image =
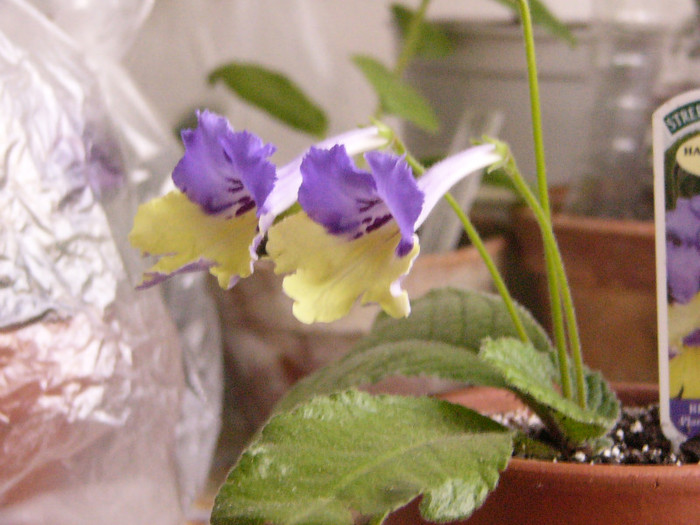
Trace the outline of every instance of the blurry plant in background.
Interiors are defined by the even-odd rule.
[[[453,46],[449,35],[438,26],[424,20],[430,1],[422,0],[418,9],[412,10],[401,4],[392,4],[391,9],[394,24],[403,42],[400,53],[393,68],[372,57],[365,55],[355,55],[350,58],[376,92],[380,114],[396,116],[426,131],[436,131],[440,124],[428,100],[404,79],[405,70],[415,56],[435,58],[443,57],[453,52]],[[231,61],[216,68],[207,76],[210,83],[222,82],[234,93],[242,99],[291,127],[318,137],[324,136],[328,127],[328,117],[325,110],[302,91],[294,81],[280,72],[256,63]],[[574,44],[574,38],[566,27],[538,0],[531,3],[533,22],[542,26],[552,34]],[[496,0],[518,13],[518,4],[516,0]]]

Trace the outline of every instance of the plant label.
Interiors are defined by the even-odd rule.
[[[700,90],[694,90],[672,98],[657,109],[653,116],[653,139],[658,322],[659,352],[660,417],[664,434],[676,445],[700,433]]]

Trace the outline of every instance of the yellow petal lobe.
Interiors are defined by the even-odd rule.
[[[417,237],[412,251],[404,257],[397,257],[395,251],[400,239],[398,227],[392,222],[355,240],[348,240],[340,236],[328,234],[322,226],[314,222],[302,211],[286,218],[268,231],[267,252],[274,261],[276,274],[288,274],[283,281],[284,292],[294,300],[293,314],[301,321],[305,323],[334,321],[346,315],[359,298],[362,304],[377,303],[392,317],[406,317],[411,310],[407,293],[396,284],[400,277],[408,273],[419,250]]]
[[[209,215],[203,212],[198,205],[190,201],[183,193],[175,190],[162,197],[154,199],[140,206],[134,219],[134,226],[128,237],[131,244],[146,254],[158,256],[159,260],[147,271],[147,275],[156,274],[169,275],[189,265],[205,262],[211,265],[210,271],[217,279],[221,288],[229,288],[237,277],[248,277],[252,272],[253,257],[250,252],[250,247],[257,231],[257,218],[255,212],[251,211],[240,216],[231,218],[225,214]]]

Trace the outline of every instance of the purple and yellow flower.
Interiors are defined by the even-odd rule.
[[[276,168],[267,158],[276,151],[273,145],[264,143],[260,138],[246,131],[234,132],[225,118],[209,111],[197,113],[198,128],[183,131],[182,138],[186,152],[173,171],[172,178],[177,189],[160,198],[154,199],[141,206],[137,212],[129,239],[132,245],[149,254],[159,257],[158,262],[145,273],[141,288],[154,285],[177,273],[209,269],[223,288],[232,287],[239,278],[250,275],[261,238],[258,229],[258,217],[266,212],[265,203],[276,181]]]
[[[294,315],[305,323],[333,321],[346,315],[358,300],[363,304],[376,302],[392,317],[408,316],[410,305],[407,294],[401,287],[401,279],[408,273],[420,248],[415,232],[448,189],[464,177],[500,160],[492,144],[472,148],[435,165],[416,181],[404,157],[376,151],[364,154],[369,170],[358,169],[343,146],[335,146],[329,149],[312,148],[301,163],[302,182],[299,192],[299,202],[303,211],[287,217],[268,231],[267,252],[275,262],[277,273],[288,274],[283,281],[284,290],[294,301]]]
[[[277,215],[295,203],[301,179],[299,168],[302,156],[278,170],[268,159],[276,149],[247,131],[235,132],[224,117],[208,111],[197,113],[198,127],[181,133],[186,152],[173,171],[172,178],[177,189],[140,207],[134,219],[134,226],[129,236],[130,243],[143,252],[158,257],[157,261],[144,275],[140,287],[152,286],[176,274],[207,269],[216,277],[221,287],[230,289],[239,279],[251,275],[261,240]],[[376,128],[364,128],[324,141],[322,145],[346,143],[351,150],[358,153],[383,145],[386,141]]]

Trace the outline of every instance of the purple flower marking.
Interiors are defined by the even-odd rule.
[[[399,257],[406,256],[413,247],[414,225],[421,211],[424,198],[423,194],[418,188],[408,166],[402,158],[395,155],[379,152],[368,152],[365,157],[372,171],[368,172],[357,168],[342,145],[337,145],[329,149],[311,148],[302,162],[301,171],[303,179],[299,192],[299,203],[311,219],[325,227],[328,233],[356,239],[381,227],[393,218],[398,224],[402,236],[396,252]]]
[[[682,304],[688,303],[700,290],[700,195],[689,199],[681,198],[677,199],[676,208],[666,212],[666,240],[667,278],[670,297],[675,301]]]
[[[692,332],[684,337],[682,341],[684,346],[692,347],[696,347],[700,346],[700,328]]]
[[[217,214],[227,211],[232,217],[241,215],[257,207],[258,216],[265,212],[265,202],[274,185],[276,177],[275,166],[266,159],[276,151],[272,144],[266,144],[257,136],[246,131],[235,132],[224,117],[205,110],[197,113],[198,125],[197,129],[190,129],[182,131],[182,139],[185,146],[185,154],[173,171],[172,177],[175,184],[191,201],[197,203],[207,214]]]

